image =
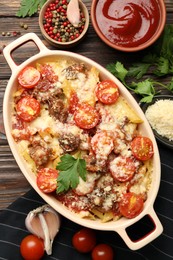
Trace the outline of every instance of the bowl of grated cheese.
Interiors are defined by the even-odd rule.
[[[148,121],[151,126],[157,140],[161,143],[172,149],[173,149],[173,122],[172,118],[173,112],[173,96],[171,95],[158,95],[160,96],[155,96],[152,102],[148,104],[146,104],[142,107],[145,113],[145,115]]]

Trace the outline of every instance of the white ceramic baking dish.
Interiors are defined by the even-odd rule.
[[[12,74],[5,91],[3,106],[4,124],[7,138],[12,152],[22,172],[28,181],[40,196],[58,212],[70,220],[83,226],[94,229],[108,231],[116,231],[122,238],[130,249],[136,250],[144,246],[153,240],[161,234],[163,230],[162,226],[154,210],[153,205],[159,189],[161,173],[160,160],[158,148],[152,131],[140,107],[128,90],[122,85],[120,81],[104,68],[95,62],[81,55],[66,51],[52,51],[47,48],[37,36],[35,33],[28,33],[14,41],[4,48],[4,55],[12,71]],[[137,112],[144,122],[140,125],[140,130],[142,134],[146,135],[152,139],[155,153],[153,158],[154,164],[154,169],[151,187],[143,211],[136,217],[132,219],[128,219],[122,218],[117,221],[112,221],[104,223],[87,219],[83,219],[71,212],[52,196],[42,193],[36,185],[35,176],[27,166],[26,163],[19,153],[16,145],[11,134],[11,118],[13,98],[13,94],[16,90],[17,86],[17,77],[19,73],[25,66],[33,64],[39,61],[54,59],[54,58],[59,56],[75,58],[78,61],[83,62],[90,66],[95,66],[100,72],[101,79],[106,79],[108,78],[116,83],[119,87],[121,93]],[[136,241],[132,241],[127,232],[126,228],[137,222],[146,215],[150,217],[154,224],[154,229],[150,232]],[[30,41],[32,41],[38,48],[39,52],[25,61],[21,64],[17,65],[12,58],[11,52]]]

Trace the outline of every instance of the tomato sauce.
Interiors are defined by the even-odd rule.
[[[128,0],[98,0],[96,8],[96,19],[99,27],[101,31],[109,41],[116,44],[116,45],[130,47],[135,47],[142,44],[150,39],[156,32],[160,22],[161,14],[159,6],[157,0],[134,0],[136,1]]]

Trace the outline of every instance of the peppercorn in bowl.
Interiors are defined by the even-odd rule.
[[[41,9],[39,16],[39,23],[40,29],[44,38],[52,45],[61,49],[66,49],[74,46],[78,44],[82,40],[86,33],[88,29],[89,23],[89,16],[88,11],[86,7],[81,0],[77,0],[48,0]]]

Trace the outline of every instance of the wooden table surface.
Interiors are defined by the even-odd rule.
[[[0,0],[0,112],[2,111],[3,97],[6,86],[11,75],[11,71],[2,53],[2,48],[15,40],[19,35],[23,35],[29,32],[33,32],[37,34],[46,46],[50,49],[55,49],[55,47],[50,46],[43,38],[40,31],[38,23],[38,14],[31,17],[21,18],[16,17],[16,13],[20,5],[20,0],[14,0],[8,1],[4,0]],[[0,211],[5,208],[15,200],[26,192],[31,188],[15,161],[8,144],[7,140],[3,139],[1,135],[0,140]],[[113,49],[104,44],[95,33],[91,23],[86,37],[79,45],[74,48],[70,49],[70,51],[78,53],[94,60],[103,66],[105,66],[109,63],[118,60],[128,66],[133,61],[141,58],[145,54],[141,52],[130,54],[120,52]],[[14,59],[17,64],[21,64],[25,60],[38,52],[35,45],[25,44],[20,51],[14,51],[13,56]],[[173,0],[165,0],[167,12],[167,24],[173,24]],[[90,12],[91,0],[84,0],[85,4]],[[28,29],[26,30],[20,27],[21,22],[28,25]],[[5,36],[2,35],[3,32],[10,34]]]

